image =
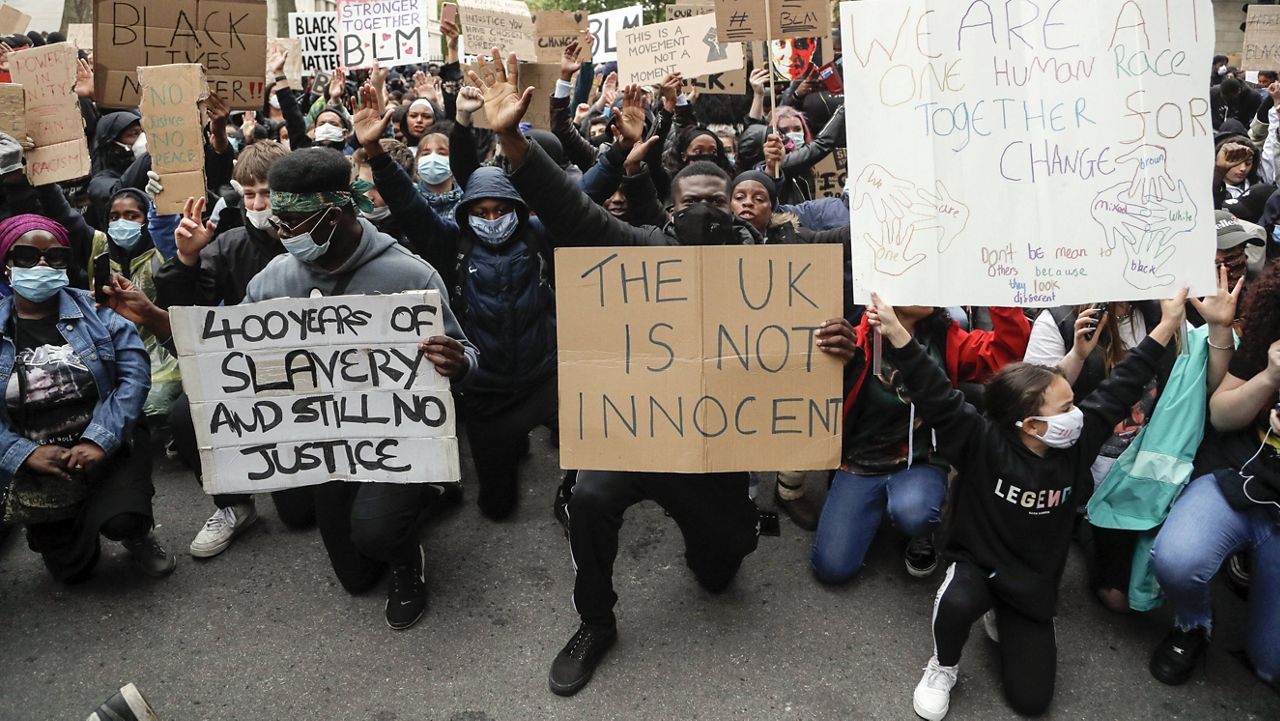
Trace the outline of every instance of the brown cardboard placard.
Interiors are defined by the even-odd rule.
[[[1242,52],[1239,61],[1241,70],[1280,70],[1280,6],[1249,4],[1245,27]]]
[[[89,51],[93,50],[93,23],[70,23],[68,27],[66,35],[67,41],[73,43],[79,50]]]
[[[203,139],[203,115],[200,104],[209,94],[204,67],[198,64],[176,64],[172,65],[138,67],[138,75],[141,86],[142,125],[147,137],[147,146],[152,162],[152,169],[161,176],[162,192],[155,198],[157,214],[181,213],[187,197],[203,197],[205,189]]]
[[[665,7],[665,19],[668,21],[690,17],[698,15],[714,13],[714,5],[710,3],[701,4],[695,3],[674,3]]]
[[[303,89],[302,77],[303,69],[303,60],[302,41],[294,38],[270,38],[268,42],[267,66],[265,70],[267,76],[274,80],[273,74],[274,68],[269,67],[271,52],[276,47],[280,47],[287,51],[284,73],[287,78],[288,87],[299,91]]]
[[[266,52],[266,4],[261,0],[166,0],[162,3],[143,0],[94,0],[94,55],[96,100],[99,105],[110,108],[138,107],[140,85],[135,71],[139,66],[198,63],[206,68],[210,91],[225,100],[233,110],[262,109],[265,83],[263,74]]]
[[[588,13],[584,11],[560,11],[544,10],[533,13],[532,17],[536,47],[536,63],[559,63],[566,46],[576,39],[580,39],[588,33]]]
[[[813,335],[823,321],[841,315],[842,251],[839,245],[784,246],[716,246],[556,249],[561,465],[566,468],[687,473],[773,469],[781,463],[797,470],[829,469],[838,465],[841,443],[842,363],[816,348]]]
[[[670,73],[679,72],[688,78],[692,78],[742,69],[745,63],[741,43],[721,43],[717,41],[716,16],[708,14],[620,31],[617,36],[618,58],[618,80],[620,88],[633,83],[644,85],[659,83]]]
[[[718,32],[722,42],[776,39],[796,37],[830,37],[832,28],[831,13],[826,0],[773,0],[769,4],[772,15],[766,20],[764,1],[759,0],[715,0],[715,13],[718,19]]]
[[[506,53],[515,53],[519,59],[526,60],[536,59],[537,55],[532,16],[526,3],[519,0],[459,0],[458,5],[462,32],[465,36],[467,49],[473,53],[486,53],[495,47]]]
[[[523,118],[535,128],[550,129],[550,100],[551,92],[560,76],[560,64],[542,63],[522,63],[518,66],[520,70],[519,87],[534,87],[535,91],[530,106]],[[491,127],[488,122],[484,108],[473,114],[472,120],[475,127],[487,129]],[[465,78],[466,72],[475,66],[463,65],[462,70]]]
[[[27,136],[25,118],[25,101],[23,88],[20,84],[4,83],[0,85],[0,131],[11,136],[26,148],[30,148],[31,144]]]
[[[32,18],[15,7],[5,4],[0,4],[0,34],[9,35],[26,32]]]
[[[71,43],[63,42],[17,51],[9,55],[9,68],[14,81],[23,87],[24,119],[26,135],[34,146],[26,155],[28,177],[33,186],[74,179],[88,175],[88,147],[84,132],[84,124],[73,88],[76,74],[77,50]]]
[[[31,184],[37,186],[82,178],[89,175],[91,167],[87,141],[82,137],[78,139],[24,151],[27,178]]]
[[[847,148],[840,147],[834,149],[832,153],[814,165],[815,185],[815,197],[834,198],[842,196],[847,178]]]
[[[745,68],[683,80],[683,85],[696,87],[700,95],[737,95],[745,93],[747,88],[747,77]]]

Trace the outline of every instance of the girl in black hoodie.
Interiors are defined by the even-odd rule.
[[[952,530],[943,555],[949,566],[935,602],[933,628],[935,651],[914,694],[914,709],[922,718],[938,721],[947,714],[951,688],[956,684],[959,659],[971,625],[985,614],[989,634],[1000,642],[1002,677],[1007,702],[1019,715],[1043,714],[1052,699],[1056,666],[1055,616],[1058,584],[1067,559],[1076,508],[1092,488],[1091,464],[1116,425],[1139,398],[1178,329],[1185,323],[1186,290],[1162,303],[1162,321],[1077,408],[1071,387],[1059,369],[1020,363],[1008,364],[991,379],[985,394],[989,417],[981,416],[899,323],[893,308],[874,295],[866,318],[889,341],[885,349],[921,411],[935,429],[939,452],[960,471],[953,494]],[[1076,344],[1097,344],[1098,335],[1086,340],[1089,327],[1080,325]]]

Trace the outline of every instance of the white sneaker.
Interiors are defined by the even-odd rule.
[[[996,621],[995,609],[991,609],[985,613],[982,620],[985,631],[990,640],[995,643],[1000,643],[999,633]]]
[[[235,537],[249,528],[258,518],[255,505],[251,502],[226,508],[220,508],[209,518],[204,526],[190,544],[190,555],[199,558],[207,558],[215,556],[224,551]]]
[[[929,721],[941,721],[946,715],[949,709],[950,694],[958,679],[958,666],[946,667],[939,665],[936,656],[931,658],[924,670],[924,675],[914,691],[913,700],[914,711],[919,716]]]

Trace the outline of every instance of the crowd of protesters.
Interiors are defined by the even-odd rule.
[[[620,86],[613,67],[592,65],[590,38],[566,46],[554,88],[524,88],[516,59],[495,49],[464,69],[457,55],[458,27],[443,22],[448,57],[440,64],[334,73],[327,85],[292,90],[284,77],[285,53],[272,51],[263,108],[234,113],[216,96],[205,105],[205,196],[189,198],[182,215],[157,215],[153,202],[165,180],[152,170],[139,112],[95,107],[93,65],[82,57],[75,85],[92,154],[90,177],[32,188],[24,174],[22,140],[0,134],[0,377],[8,391],[0,417],[0,485],[5,528],[21,528],[54,579],[72,585],[92,574],[104,539],[121,543],[140,573],[167,576],[176,563],[154,532],[152,461],[169,451],[201,480],[201,454],[175,357],[167,309],[184,305],[233,305],[270,299],[435,289],[444,297],[444,335],[421,339],[421,352],[453,385],[481,514],[495,523],[512,516],[523,484],[543,487],[571,545],[579,625],[550,665],[550,691],[569,696],[585,686],[619,632],[612,575],[625,510],[643,500],[655,500],[683,531],[687,565],[703,588],[722,592],[757,545],[760,517],[748,473],[675,474],[577,470],[551,484],[519,474],[532,430],[545,425],[558,440],[554,251],[555,247],[842,243],[849,278],[848,197],[820,197],[814,167],[846,142],[843,102],[812,75],[780,84],[776,102],[766,68],[749,72],[749,97],[728,99],[730,123],[705,123],[703,99],[675,73],[652,87]],[[875,535],[892,526],[910,576],[943,578],[933,600],[933,649],[912,699],[917,715],[944,718],[970,628],[980,620],[999,649],[1001,680],[1010,708],[1025,715],[1044,713],[1054,696],[1058,591],[1071,544],[1084,546],[1098,603],[1119,614],[1170,605],[1176,624],[1151,654],[1151,675],[1174,686],[1191,679],[1214,636],[1210,583],[1221,571],[1248,601],[1246,662],[1264,683],[1280,685],[1280,278],[1276,173],[1280,144],[1280,82],[1265,71],[1250,85],[1220,57],[1211,72],[1218,287],[1217,295],[1051,308],[895,307],[877,296],[864,308],[846,291],[841,318],[815,318],[817,347],[844,363],[845,420],[840,468],[831,470],[825,500],[804,493],[803,474],[777,468],[772,503],[812,536],[814,582],[843,585],[859,573]],[[291,529],[317,528],[337,578],[353,594],[387,582],[386,623],[406,630],[426,613],[427,589],[419,527],[438,507],[461,502],[460,486],[422,478],[418,484],[331,483],[271,493],[277,517]],[[207,559],[240,542],[260,517],[254,496],[212,495],[212,513],[202,527],[189,529],[189,554]],[[1169,482],[1148,487],[1124,482],[1135,450],[1169,458]],[[551,95],[547,128],[526,122],[533,92]],[[46,40],[35,34],[7,38],[0,54]],[[877,332],[885,342],[878,369],[872,351]]]

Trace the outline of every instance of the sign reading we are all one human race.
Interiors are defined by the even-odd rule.
[[[822,469],[837,466],[841,442],[843,364],[817,347],[815,336],[824,321],[841,316],[842,250],[838,245],[559,248],[556,252],[561,461],[565,468],[690,473],[769,469],[784,461],[792,470]]]
[[[399,294],[275,300],[228,307],[174,307],[171,314],[180,367],[185,379],[208,493],[250,493],[317,484],[332,480],[410,483],[460,480],[453,400],[449,383],[417,348],[421,338],[443,334],[441,299],[437,290]]]
[[[1137,300],[1168,297],[1185,285],[1198,295],[1213,292],[1215,237],[1210,168],[1213,162],[1213,130],[1203,69],[1209,66],[1215,33],[1209,3],[1170,4],[1160,0],[1099,0],[1087,3],[1028,0],[1009,4],[985,0],[862,0],[841,4],[848,138],[852,253],[856,300],[866,303],[872,290],[896,304],[947,305],[1050,306],[1118,299]]]

